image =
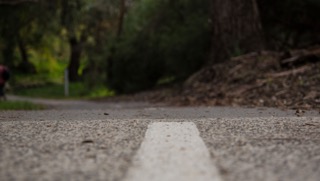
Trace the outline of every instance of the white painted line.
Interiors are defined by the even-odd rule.
[[[193,122],[159,122],[150,124],[140,148],[134,158],[132,167],[129,170],[124,180],[127,181],[221,181],[221,179],[216,168],[211,160],[209,152],[203,141],[199,136],[199,132],[196,126]]]

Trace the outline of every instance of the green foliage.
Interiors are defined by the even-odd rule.
[[[0,5],[0,39],[1,41],[0,46],[0,50],[2,54],[0,61],[13,68],[17,68],[17,67],[21,62],[21,55],[18,54],[17,47],[20,41],[21,42],[29,47],[38,48],[43,46],[42,42],[46,34],[55,30],[56,20],[54,15],[55,11],[54,1],[50,1],[46,2],[42,1],[38,3],[23,3],[16,5]]]
[[[14,3],[16,4],[5,3],[0,5],[0,63],[5,64],[10,67],[14,75],[11,82],[14,84],[37,84],[45,82],[50,82],[61,83],[63,79],[64,69],[68,66],[70,54],[69,42],[69,38],[75,36],[78,40],[83,34],[84,40],[81,40],[83,51],[80,58],[79,74],[82,75],[86,70],[86,76],[91,78],[93,76],[87,72],[96,72],[98,76],[105,75],[102,68],[104,61],[102,52],[105,48],[107,35],[109,35],[114,25],[114,20],[117,14],[116,8],[118,1],[112,0],[97,0],[93,1],[87,0],[70,0],[66,1],[50,0],[43,1]],[[19,48],[19,41],[23,42],[27,59],[35,71],[31,75],[21,71],[21,68],[25,68]],[[99,85],[104,80],[100,77],[97,77],[94,83]],[[87,71],[93,67],[93,70]],[[88,80],[91,83],[94,81]],[[86,78],[81,80],[87,80]]]
[[[58,38],[59,37],[54,36],[50,36],[48,35],[43,43],[45,46],[34,49],[29,49],[29,58],[30,62],[34,65],[36,69],[37,75],[44,74],[48,74],[48,76],[57,77],[59,77],[62,81],[62,77],[64,74],[64,69],[67,68],[68,60],[66,60],[68,54],[66,50],[68,49],[67,45]]]
[[[109,77],[109,82],[112,88],[120,92],[133,92],[152,87],[161,79],[167,77],[174,77],[169,80],[179,81],[184,79],[202,66],[207,56],[210,45],[210,34],[208,20],[208,2],[203,0],[199,1],[186,0],[168,1],[141,0],[135,4],[134,8],[128,13],[123,34],[116,46],[116,54],[113,58],[112,77]]]
[[[115,94],[115,92],[111,90],[104,86],[96,86],[96,87],[89,89],[87,89],[85,96],[87,98],[96,98],[107,97],[114,96]]]
[[[45,106],[37,104],[29,103],[31,102],[17,101],[0,101],[0,110],[38,110],[45,109]]]
[[[14,89],[13,93],[17,95],[29,97],[53,98],[64,98],[62,99],[69,98],[67,99],[74,98],[78,98],[82,97],[91,98],[104,97],[113,96],[114,92],[110,90],[103,86],[87,87],[87,85],[80,83],[71,83],[69,89],[69,96],[65,98],[64,91],[64,85],[62,84],[48,84],[40,86],[30,87],[15,89]]]

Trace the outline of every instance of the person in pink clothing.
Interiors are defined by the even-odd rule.
[[[8,81],[10,77],[10,73],[8,68],[6,66],[2,65],[0,65],[0,99],[3,98],[1,99],[5,99],[5,85],[7,81]]]

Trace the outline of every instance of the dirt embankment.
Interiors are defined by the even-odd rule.
[[[233,58],[226,63],[215,65],[203,69],[189,78],[182,87],[171,89],[165,89],[137,94],[136,97],[142,98],[156,102],[165,102],[172,105],[185,106],[195,105],[212,106],[257,106],[296,109],[320,109],[320,47],[314,47],[309,49],[288,51],[284,53],[265,51],[252,53]]]

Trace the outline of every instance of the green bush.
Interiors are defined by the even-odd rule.
[[[28,102],[22,101],[0,101],[0,110],[41,110],[47,108],[43,105],[41,105]]]

